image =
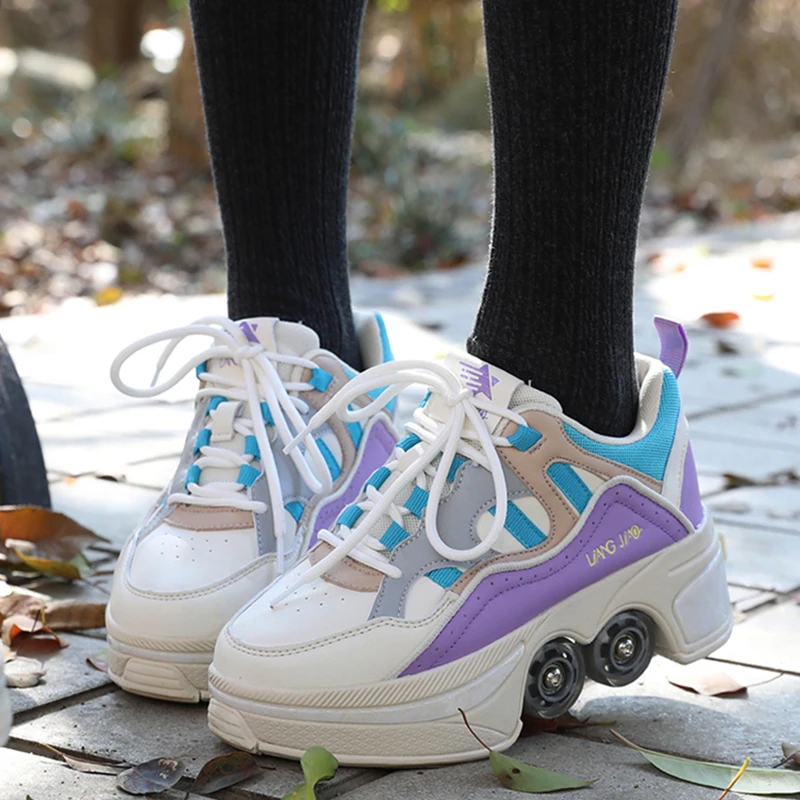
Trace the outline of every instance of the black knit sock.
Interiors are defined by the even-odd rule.
[[[210,151],[227,252],[229,313],[232,318],[267,315],[304,323],[318,332],[322,344],[359,369],[360,356],[350,303],[346,238],[346,201],[360,33],[365,0],[190,0]]]
[[[641,203],[666,77],[678,0],[639,0],[534,2],[530,0],[484,0],[484,24],[486,33],[495,155],[494,221],[488,275],[482,303],[468,347],[470,352],[503,368],[558,398],[566,413],[601,434],[627,435],[635,423],[638,401],[633,352],[632,304],[634,260]]]

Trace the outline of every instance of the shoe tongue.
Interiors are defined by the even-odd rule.
[[[241,320],[238,324],[248,341],[262,344],[268,352],[273,352],[283,355],[301,357],[310,351],[320,348],[319,336],[310,328],[298,323],[282,321],[276,318],[265,317]]]
[[[312,350],[318,349],[320,344],[318,335],[311,329],[299,323],[288,322],[269,317],[244,319],[237,323],[247,341],[254,344],[261,343],[268,352],[301,357]],[[240,374],[240,367],[227,359],[214,359],[207,364],[208,372],[236,377]],[[293,369],[292,365],[278,362],[276,366],[279,374],[284,381],[289,380]]]
[[[304,356],[311,351],[319,348],[319,337],[313,330],[301,324],[283,321],[276,318],[265,317],[241,320],[237,323],[245,338],[250,343],[263,345],[267,352],[300,357]],[[242,368],[228,358],[210,360],[206,365],[206,371],[212,374],[241,379]],[[215,481],[234,481],[238,474],[238,468],[212,467],[203,467],[199,480],[200,486]],[[231,450],[240,454],[244,451],[245,441],[240,434],[234,432],[229,440],[214,442],[214,446]],[[299,368],[289,363],[276,362],[275,366],[279,375],[283,381],[290,381],[294,370]],[[247,415],[246,409],[242,408],[241,414]]]
[[[520,379],[501,369],[468,354],[457,352],[451,352],[444,358],[444,366],[458,378],[462,386],[470,390],[473,396],[504,408],[514,409],[522,405],[539,407],[557,413],[561,412],[560,406],[554,398],[529,386]],[[426,413],[438,419],[443,419],[447,412],[442,398],[433,396],[426,407]],[[494,434],[507,422],[506,418],[500,417],[490,412],[482,411],[481,413],[490,432]]]

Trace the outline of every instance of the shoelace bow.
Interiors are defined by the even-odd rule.
[[[332,546],[332,551],[306,570],[301,577],[271,600],[273,607],[302,586],[320,577],[348,556],[391,577],[401,577],[401,571],[390,563],[385,545],[368,533],[384,514],[400,525],[408,509],[393,503],[400,493],[414,482],[423,490],[430,481],[429,499],[425,509],[424,526],[430,545],[444,558],[460,562],[479,558],[493,547],[504,528],[508,509],[508,491],[501,461],[495,447],[510,445],[507,438],[491,434],[480,412],[505,418],[520,425],[526,424],[521,416],[505,407],[474,396],[470,389],[464,388],[456,376],[442,365],[423,361],[402,361],[376,366],[354,378],[311,418],[307,426],[284,450],[289,453],[313,430],[319,427],[335,414],[346,422],[359,422],[372,415],[410,385],[421,384],[443,400],[449,410],[444,423],[434,419],[420,407],[413,414],[414,421],[406,424],[406,431],[417,436],[421,441],[407,452],[398,447],[385,467],[391,471],[385,492],[369,484],[356,504],[362,512],[353,528],[340,523],[335,530],[321,530],[317,537]],[[452,548],[443,541],[437,527],[437,513],[449,468],[457,454],[490,470],[496,495],[496,511],[490,531],[480,544],[465,550]],[[380,395],[362,409],[351,409],[349,404],[360,395],[386,386]],[[399,466],[401,473],[392,479]]]
[[[277,546],[278,569],[282,571],[285,551],[284,506],[278,470],[261,408],[262,401],[266,404],[276,431],[283,445],[303,442],[304,451],[295,445],[289,454],[299,473],[312,492],[330,492],[331,478],[324,456],[301,415],[309,411],[308,403],[289,393],[313,388],[309,383],[283,381],[277,370],[276,363],[315,368],[314,362],[301,358],[267,351],[262,344],[249,341],[236,323],[224,317],[207,316],[189,325],[165,331],[142,338],[123,349],[111,364],[111,379],[117,390],[134,397],[154,397],[173,387],[188,374],[210,359],[229,359],[242,369],[242,380],[201,370],[198,377],[207,385],[197,391],[197,398],[217,396],[244,403],[249,414],[235,419],[233,430],[240,435],[255,435],[259,451],[258,459],[266,476]],[[232,507],[264,514],[267,504],[247,497],[243,485],[234,481],[216,481],[203,485],[189,483],[186,493],[172,493],[167,502],[216,507]],[[136,388],[124,383],[120,375],[121,368],[132,355],[158,342],[167,342],[158,362],[149,388]],[[214,345],[186,362],[161,384],[157,383],[160,374],[176,347],[185,339],[192,336],[205,336],[214,339]],[[222,448],[205,445],[194,463],[200,467],[236,468],[257,459],[252,455],[244,455]]]

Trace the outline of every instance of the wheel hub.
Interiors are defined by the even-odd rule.
[[[637,649],[635,639],[629,634],[622,634],[615,643],[613,650],[615,658],[619,663],[624,664],[631,660],[636,654]]]
[[[547,669],[543,676],[543,687],[547,693],[557,693],[563,687],[565,679],[565,675],[563,670],[560,665],[554,664]]]

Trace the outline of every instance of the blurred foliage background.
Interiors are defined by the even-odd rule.
[[[6,0],[0,13],[0,142],[3,180],[0,184],[0,314],[42,311],[67,301],[111,303],[128,291],[204,292],[224,289],[223,249],[205,145],[200,98],[185,0]],[[369,0],[362,44],[359,105],[354,136],[349,225],[353,268],[381,278],[409,269],[446,269],[484,258],[490,217],[491,156],[485,58],[479,0]],[[800,208],[800,0],[683,0],[663,117],[642,222],[642,235],[694,230],[721,220],[749,220]]]

